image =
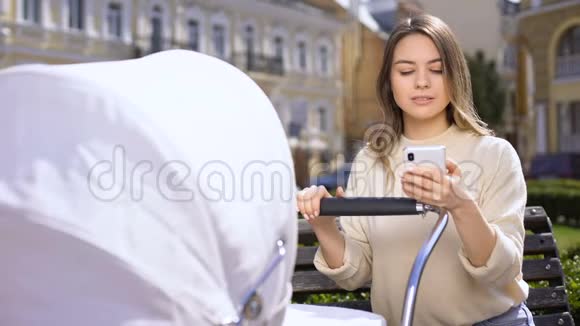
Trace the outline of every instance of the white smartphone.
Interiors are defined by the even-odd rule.
[[[444,175],[446,172],[446,147],[442,145],[430,145],[428,146],[408,146],[403,149],[404,161],[406,166],[413,165],[428,165],[438,167]]]

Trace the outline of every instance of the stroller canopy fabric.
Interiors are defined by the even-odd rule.
[[[13,326],[66,325],[206,325],[223,323],[238,315],[242,298],[251,288],[276,254],[276,241],[284,241],[288,255],[258,290],[264,301],[258,323],[281,324],[291,295],[291,281],[296,250],[296,224],[294,172],[290,150],[281,124],[268,98],[252,80],[234,67],[217,59],[190,51],[174,50],[126,61],[65,65],[24,65],[0,71],[1,124],[0,132],[0,256],[2,263],[0,282],[0,324]]]

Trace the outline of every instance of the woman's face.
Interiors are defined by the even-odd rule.
[[[442,73],[443,64],[436,46],[430,38],[422,34],[411,34],[401,39],[395,47],[391,70],[391,82],[394,98],[397,104],[403,111],[403,115],[407,119],[426,121],[436,119],[445,114],[445,109],[450,101],[445,85],[445,78]]]

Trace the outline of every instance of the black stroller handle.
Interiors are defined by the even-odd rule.
[[[434,248],[444,231],[448,223],[449,217],[447,210],[442,208],[418,202],[414,199],[408,198],[356,197],[358,198],[322,198],[320,205],[320,215],[325,216],[374,216],[426,214],[428,212],[436,212],[439,216],[429,236],[424,242],[415,259],[409,278],[405,295],[401,321],[401,326],[409,326],[413,325],[414,310],[421,277],[425,266]]]
[[[415,199],[407,198],[364,197],[358,197],[354,198],[322,198],[320,205],[320,216],[372,216],[376,215],[380,216],[397,215],[410,215],[423,214],[427,211],[434,210],[434,208],[416,201]]]

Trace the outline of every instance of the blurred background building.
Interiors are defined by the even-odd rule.
[[[250,0],[0,0],[0,67],[29,63],[70,63],[134,58],[168,49],[181,48],[202,52],[232,63],[244,71],[259,84],[272,101],[286,130],[297,164],[297,175],[301,186],[309,182],[309,170],[323,162],[326,169],[334,169],[343,162],[344,142],[344,90],[342,76],[342,38],[351,18],[342,7],[330,1]]]
[[[517,25],[515,40],[517,51],[517,115],[519,140],[526,145],[521,153],[531,162],[530,176],[555,176],[580,178],[580,0],[522,0],[516,13]]]

